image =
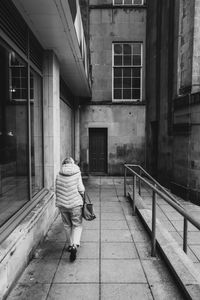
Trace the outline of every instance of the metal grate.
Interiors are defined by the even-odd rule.
[[[10,0],[0,0],[0,28],[18,47],[28,58],[29,53],[30,60],[42,71],[43,59],[43,49],[33,34],[15,6]]]
[[[25,22],[16,8],[12,2],[7,0],[1,0],[0,3],[0,29],[2,29],[5,33],[20,49],[23,53],[27,54],[27,42],[28,28]]]
[[[43,64],[43,49],[40,44],[31,31],[29,31],[29,57],[32,62],[41,70],[42,70]]]

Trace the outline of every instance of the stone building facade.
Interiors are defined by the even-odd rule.
[[[200,169],[199,165],[200,153],[200,145],[199,141],[200,127],[199,118],[200,114],[200,86],[199,39],[199,20],[200,16],[198,0],[192,1],[183,0],[173,1],[169,0],[165,1],[156,0],[158,1],[148,1],[147,28],[147,47],[148,51],[147,58],[147,120],[146,124],[147,132],[147,167],[161,182],[170,187],[175,192],[183,197],[196,203],[200,203],[200,196],[199,192],[200,184]]]
[[[145,87],[146,33],[146,6],[144,1],[119,1],[105,0],[101,1],[93,0],[89,0],[89,44],[91,56],[92,88],[92,97],[90,101],[81,106],[81,114],[80,118],[81,136],[80,146],[81,152],[81,162],[82,170],[86,173],[118,175],[123,174],[123,162],[144,164],[145,160],[145,109],[146,91]],[[99,146],[92,145],[97,143],[104,144],[102,148]]]
[[[79,1],[54,0],[14,1],[1,0],[0,5],[0,299],[4,299],[15,282],[31,259],[35,248],[44,237],[58,213],[55,204],[55,179],[63,159],[70,154],[79,162],[79,132],[79,105],[83,103],[84,99],[91,97],[91,85],[87,43],[84,32]]]

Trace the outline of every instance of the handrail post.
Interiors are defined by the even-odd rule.
[[[183,237],[183,250],[187,255],[187,243],[188,229],[188,223],[187,218],[184,217],[184,222]]]
[[[139,177],[139,184],[138,182],[139,186],[139,194],[141,197],[141,179]],[[139,170],[139,174],[141,177],[141,170]]]
[[[151,256],[154,257],[156,256],[156,200],[157,196],[155,191],[153,191],[152,202],[152,243]]]
[[[133,215],[135,215],[135,208],[136,194],[136,175],[134,175],[133,178]]]
[[[127,171],[126,166],[124,166],[124,197],[126,197],[126,183]]]

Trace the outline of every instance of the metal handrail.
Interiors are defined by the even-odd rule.
[[[154,184],[157,184],[155,185],[161,189],[161,191],[162,191],[175,202],[175,203],[183,208],[183,207],[171,193],[157,181],[143,168],[139,165],[133,164],[125,164],[125,166],[131,167],[135,167],[139,169],[152,181],[153,181]],[[140,195],[140,192],[139,193]]]
[[[161,186],[164,189],[161,185],[154,180],[155,185],[154,185],[144,178],[135,171],[130,167],[138,167],[138,165],[131,165],[125,164],[124,167],[124,196],[126,196],[126,188],[127,170],[128,170],[132,173],[133,177],[133,214],[135,214],[135,210],[136,190],[136,178],[137,178],[144,183],[149,187],[150,187],[153,192],[152,199],[152,233],[151,237],[152,245],[151,255],[154,256],[156,255],[156,201],[157,195],[158,195],[170,205],[184,217],[183,239],[183,249],[186,254],[187,252],[187,241],[188,225],[188,221],[194,225],[199,231],[200,229],[200,222],[195,218],[190,215],[188,211],[179,204],[178,205],[176,200],[175,202],[173,198],[169,197],[169,192],[167,192],[167,195],[162,189],[162,191],[158,189],[157,185]],[[151,176],[146,172],[145,170],[145,174],[149,175],[150,178]],[[140,182],[139,184],[139,190],[140,188]],[[141,166],[140,170],[143,169]]]

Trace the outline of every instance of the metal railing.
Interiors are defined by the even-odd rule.
[[[136,189],[137,187],[136,182],[138,178],[138,192],[141,196],[141,182],[148,186],[152,191],[152,227],[151,240],[152,246],[151,251],[151,255],[154,256],[156,255],[156,208],[157,194],[165,201],[170,205],[179,213],[184,217],[183,226],[183,249],[186,254],[187,252],[187,248],[188,226],[188,221],[198,229],[200,230],[200,222],[190,215],[188,211],[177,201],[175,197],[171,194],[150,175],[141,166],[133,164],[124,164],[124,196],[127,196],[126,188],[127,182],[127,172],[128,170],[133,178],[133,193],[132,197],[133,215],[135,215],[136,207]],[[145,178],[141,177],[145,175]]]

